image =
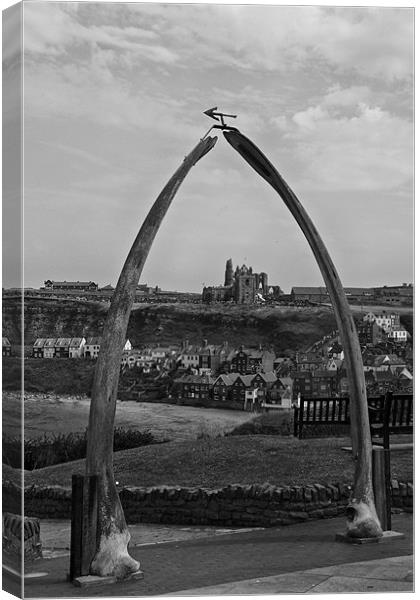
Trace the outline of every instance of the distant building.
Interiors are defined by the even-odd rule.
[[[267,273],[254,273],[252,267],[247,267],[245,264],[241,267],[237,266],[234,272],[233,270],[232,259],[228,259],[226,263],[224,285],[216,286],[208,286],[203,288],[202,298],[203,302],[234,302],[240,304],[252,304],[259,301],[263,302],[268,295],[275,296],[283,293],[278,285],[269,287]]]
[[[270,372],[274,370],[274,366],[275,354],[269,350],[257,349],[246,349],[242,347],[238,350],[235,350],[230,353],[227,359],[231,372],[236,372],[244,375],[251,374],[255,374],[261,372]]]
[[[325,369],[327,364],[327,359],[320,356],[314,352],[297,352],[295,362],[297,371],[315,371],[321,369]]]
[[[84,358],[96,359],[98,356],[102,338],[98,337],[88,337],[85,344],[84,349]]]
[[[291,292],[291,298],[293,302],[306,301],[316,303],[330,303],[330,297],[326,287],[301,287],[293,286]],[[364,303],[368,304],[374,302],[374,288],[361,288],[347,287],[343,289],[349,303]]]
[[[375,320],[363,320],[358,324],[357,329],[360,344],[363,346],[370,345],[375,345],[383,341],[386,337],[384,330],[377,324]]]
[[[101,338],[97,337],[89,337],[86,339],[83,337],[75,337],[71,338],[37,338],[32,347],[32,357],[37,358],[97,358],[101,343]],[[123,351],[128,351],[132,349],[131,341],[127,340]]]
[[[91,281],[59,281],[47,280],[43,282],[46,290],[61,290],[94,291],[98,290],[98,284]]]
[[[296,371],[291,373],[291,377],[293,381],[293,398],[295,401],[298,397],[307,398],[328,398],[338,396],[339,390],[339,378],[336,371],[332,370],[323,370],[320,369],[312,371]]]
[[[79,337],[77,338],[71,338],[69,346],[69,358],[80,358],[85,355],[84,354],[84,346],[87,340],[83,337]]]
[[[9,339],[6,337],[2,337],[2,356],[11,356],[11,345]]]
[[[384,355],[364,355],[363,361],[364,371],[371,371],[375,372],[382,371],[386,371],[390,370],[392,373],[396,373],[397,371],[402,370],[406,367],[406,363],[404,359],[394,354],[386,354]]]
[[[398,343],[406,343],[408,340],[408,333],[404,327],[400,323],[400,315],[397,313],[391,313],[383,312],[378,314],[369,311],[363,318],[363,322],[358,327],[360,343],[370,343],[374,344],[384,340],[386,337]],[[370,342],[364,340],[377,340]]]

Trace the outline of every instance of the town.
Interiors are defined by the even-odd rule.
[[[333,398],[349,396],[344,354],[337,329],[308,347],[295,352],[287,351],[280,355],[262,344],[253,349],[244,345],[233,347],[228,340],[219,345],[204,338],[200,344],[192,344],[186,339],[170,345],[156,343],[135,348],[127,338],[121,358],[121,372],[118,396],[120,400],[157,401],[197,406],[256,411],[280,408],[290,408],[304,398]],[[366,312],[356,322],[362,353],[368,395],[380,395],[386,392],[413,393],[413,351],[411,335],[403,325],[397,312],[383,310],[379,312]],[[37,338],[33,342],[29,356],[42,359],[96,360],[101,346],[101,337],[86,337],[66,337]],[[3,337],[2,354],[8,356],[12,355],[12,345],[7,337]]]

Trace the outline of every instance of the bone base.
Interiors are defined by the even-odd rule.
[[[354,544],[380,543],[388,542],[405,537],[406,536],[402,533],[389,530],[390,531],[384,531],[382,535],[380,536],[368,538],[357,538],[348,536],[346,533],[337,533],[335,537],[336,541],[345,543]]]
[[[114,584],[118,582],[117,578],[113,576],[102,577],[93,575],[89,575],[87,576],[82,576],[74,579],[73,584],[78,587],[87,588],[110,584]],[[133,573],[123,580],[125,582],[135,580],[140,580],[144,578],[144,573],[140,570],[134,573]]]
[[[139,571],[140,563],[131,557],[128,553],[127,547],[130,537],[128,530],[121,531],[114,531],[107,536],[103,535],[100,542],[99,551],[92,562],[90,570],[90,574],[94,576],[105,577],[112,576],[119,580],[126,580],[131,574]]]

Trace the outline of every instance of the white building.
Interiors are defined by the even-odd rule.
[[[69,357],[72,358],[80,358],[85,355],[84,354],[84,348],[86,341],[87,340],[84,337],[80,338],[71,338],[70,344],[69,347]]]
[[[98,355],[100,347],[101,341],[101,337],[88,337],[85,342],[84,349],[84,357],[87,358],[96,359]]]
[[[363,321],[368,322],[374,322],[386,332],[388,333],[391,329],[395,327],[400,328],[400,318],[399,314],[393,313],[388,313],[384,312],[377,315],[371,312],[369,312],[363,317]]]
[[[96,359],[98,356],[100,348],[102,341],[102,337],[90,337],[86,339],[84,346],[84,357],[87,358]],[[132,346],[131,342],[127,339],[123,351],[132,351]]]
[[[408,342],[408,331],[401,327],[391,327],[389,331],[388,332],[388,338],[392,339],[397,342],[404,343]]]
[[[184,368],[193,368],[197,369],[199,366],[200,356],[198,352],[198,348],[193,346],[186,346],[181,352],[178,357],[177,362]]]

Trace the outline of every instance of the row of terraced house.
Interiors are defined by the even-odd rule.
[[[97,358],[101,343],[101,338],[97,337],[74,337],[70,338],[63,337],[59,338],[37,338],[34,343],[32,349],[32,356],[36,358]],[[129,340],[127,340],[123,350],[127,351],[131,350],[132,346]]]
[[[281,378],[277,376],[275,371],[265,373],[261,372],[254,374],[243,375],[239,373],[227,373],[214,376],[205,374],[199,375],[186,374],[176,379],[171,392],[172,397],[176,399],[178,404],[194,405],[212,407],[219,407],[243,410],[258,410],[273,408],[292,408],[292,380],[288,378]]]

